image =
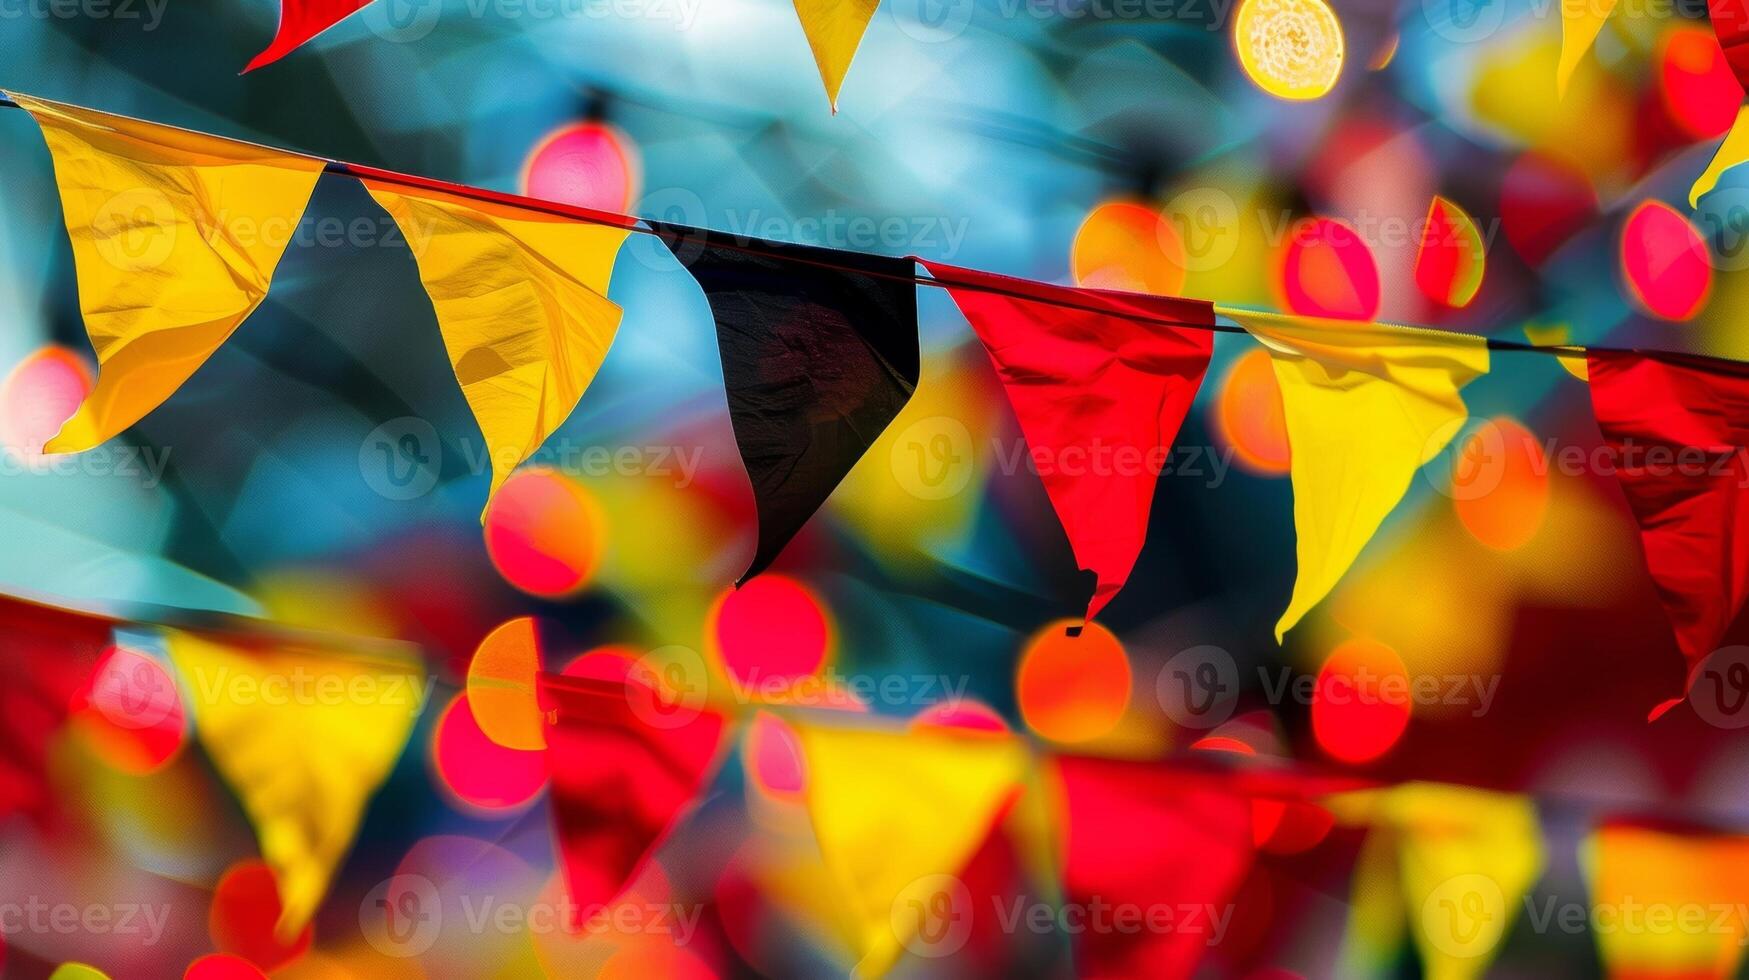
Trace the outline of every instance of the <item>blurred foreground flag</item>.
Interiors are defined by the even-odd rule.
[[[905,949],[929,950],[939,933],[968,922],[972,910],[957,907],[967,892],[957,877],[1019,794],[1030,759],[1021,742],[1007,734],[918,731],[904,733],[857,728],[796,724],[805,766],[808,810],[823,860],[843,892],[843,902],[860,959],[854,975],[876,978],[889,970]]]
[[[1731,626],[1749,593],[1749,523],[1741,518],[1749,496],[1749,365],[1674,354],[1649,355],[1593,351],[1588,356],[1591,400],[1597,423],[1614,456],[1613,469],[1639,526],[1648,571],[1655,584],[1688,667],[1685,691],[1695,688],[1700,667]],[[1676,702],[1669,700],[1653,711],[1654,718]]]
[[[1739,107],[1737,116],[1708,165],[1691,186],[1688,200],[1692,209],[1698,207],[1701,197],[1715,188],[1725,172],[1749,159],[1749,106]]]
[[[254,57],[243,69],[245,73],[278,60],[345,18],[368,4],[371,0],[281,0],[280,19],[276,33],[269,47]]]
[[[1564,98],[1572,76],[1588,51],[1589,52],[1616,4],[1616,0],[1560,0],[1562,36],[1556,79],[1557,96]]]
[[[1294,593],[1275,630],[1278,640],[1332,590],[1406,491],[1415,472],[1442,451],[1469,417],[1459,389],[1489,369],[1489,353],[1482,338],[1366,323],[1217,309],[1252,333],[1269,351],[1280,390],[1289,442],[1298,564]]]
[[[1233,923],[1234,899],[1250,871],[1254,855],[1251,800],[1215,787],[1214,781],[1152,763],[1064,756],[1055,760],[1060,794],[1058,825],[1062,827],[1065,905],[1085,909],[1097,905],[1174,910],[1171,929],[1085,930],[1077,937],[1076,975],[1088,978],[1197,976],[1199,962],[1225,939]]]
[[[50,150],[74,260],[82,313],[100,368],[93,392],[43,451],[74,452],[94,447],[130,426],[171,396],[256,308],[267,293],[274,270],[308,201],[324,165],[320,160],[8,92],[37,120]]]
[[[1590,885],[1589,922],[1607,976],[1616,980],[1721,980],[1738,974],[1749,932],[1749,837],[1718,834],[1672,832],[1629,824],[1612,824],[1598,828],[1586,842],[1581,861]]]
[[[586,678],[541,674],[540,695],[546,721],[545,737],[555,825],[570,898],[581,911],[609,904],[636,876],[681,816],[695,801],[716,764],[725,724],[721,716],[672,693],[636,666],[624,678]]]
[[[1046,457],[1037,470],[1081,568],[1095,572],[1098,581],[1086,615],[1095,616],[1124,585],[1144,542],[1157,479],[1204,376],[1213,348],[1213,306],[1199,301],[1048,285],[920,260],[934,277],[949,281],[948,290],[988,351],[1033,455]]]
[[[430,190],[409,191],[366,179],[366,188],[396,222],[413,253],[456,377],[481,430],[494,469],[488,497],[565,421],[600,368],[621,322],[621,308],[605,297],[619,249],[630,232],[626,228],[537,213]]]
[[[838,95],[854,55],[878,5],[878,0],[794,0],[794,5],[811,49],[828,96],[832,112],[836,113]]]
[[[233,790],[254,827],[263,859],[274,873],[283,909],[274,932],[283,939],[298,934],[319,905],[330,880],[351,844],[367,802],[395,766],[429,693],[421,667],[411,660],[378,661],[350,658],[331,652],[236,647],[184,632],[169,633],[168,648],[183,689],[183,702],[191,707],[197,737],[217,772]]]
[[[111,637],[111,626],[103,620],[0,596],[0,822],[17,812],[41,819],[53,813],[56,801],[46,776],[47,752],[68,719],[69,710],[78,695],[89,686]]]
[[[707,298],[715,321],[730,417],[737,445],[752,484],[758,521],[757,551],[741,582],[765,570],[903,408],[917,386],[920,370],[913,261],[816,247],[743,239],[703,229],[649,222],[676,257],[692,273]]]

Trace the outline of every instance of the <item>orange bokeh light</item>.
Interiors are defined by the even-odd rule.
[[[490,500],[484,523],[485,545],[491,562],[505,580],[520,590],[539,597],[556,598],[574,594],[589,581],[601,561],[607,527],[601,508],[588,490],[556,470],[537,466],[516,471]]]
[[[500,811],[518,808],[537,796],[547,780],[545,752],[510,749],[493,742],[480,728],[468,703],[468,695],[459,694],[446,706],[432,733],[432,762],[441,785],[461,802],[483,811]]]
[[[1258,475],[1279,476],[1288,473],[1290,460],[1288,437],[1278,384],[1269,354],[1261,348],[1253,348],[1237,358],[1227,370],[1213,407],[1216,432],[1234,452],[1236,462],[1245,469]]]
[[[536,622],[531,617],[520,617],[501,624],[482,640],[469,663],[466,686],[471,711],[482,732],[494,742],[508,748],[530,751],[545,748],[541,713],[536,696],[536,676],[542,666]]]
[[[1032,637],[1022,654],[1016,680],[1017,699],[1025,724],[1041,737],[1064,743],[1084,742],[1106,735],[1114,729],[1124,715],[1131,693],[1132,675],[1126,652],[1116,637],[1102,625],[1089,621],[1079,636],[1067,636],[1066,628],[1080,624],[1079,620],[1065,619],[1050,623]]]
[[[1314,736],[1321,749],[1335,759],[1354,764],[1369,762],[1385,754],[1397,743],[1408,723],[1412,708],[1407,671],[1394,649],[1369,639],[1351,639],[1337,646],[1326,659],[1316,678],[1310,714]]]
[[[822,603],[808,588],[787,576],[767,573],[721,595],[711,609],[706,628],[725,671],[734,682],[745,688],[767,689],[816,673],[825,662],[830,642],[830,626]]]
[[[1099,205],[1090,212],[1076,233],[1071,252],[1071,271],[1077,286],[1166,295],[1180,293],[1185,280],[1186,257],[1182,240],[1176,227],[1156,210],[1139,203],[1119,201]]]
[[[1550,492],[1548,462],[1535,435],[1512,418],[1503,417],[1487,420],[1467,438],[1454,464],[1451,493],[1456,514],[1467,531],[1479,542],[1498,551],[1515,550],[1530,541],[1541,527],[1547,511]]]
[[[1736,79],[1713,30],[1706,26],[1682,24],[1667,31],[1660,40],[1657,54],[1659,90],[1665,110],[1686,136],[1697,140],[1712,139],[1723,135],[1731,126],[1743,101],[1744,91]]]

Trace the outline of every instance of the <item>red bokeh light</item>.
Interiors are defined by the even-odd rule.
[[[493,742],[479,727],[468,704],[466,694],[458,694],[446,707],[434,729],[432,759],[441,784],[463,802],[484,810],[505,810],[520,807],[541,791],[547,779],[545,752],[510,749]]]

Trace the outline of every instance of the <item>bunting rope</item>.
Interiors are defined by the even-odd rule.
[[[743,235],[733,235],[676,223],[663,223],[685,237],[710,237],[714,247],[775,258],[780,261],[926,287],[971,291],[1162,326],[1243,335],[1250,333],[1241,326],[1171,318],[1134,310],[1117,310],[1080,304],[1061,297],[1043,295],[948,275],[901,275],[785,251],[781,247],[789,243]],[[123,119],[320,161],[325,173],[420,190],[435,191],[475,201],[659,237],[649,219],[508,193],[235,139],[112,113]],[[1584,357],[1592,353],[1674,355],[1729,364],[1744,363],[1733,359],[1666,349],[1570,344],[1542,344],[1469,334],[1437,328],[1380,321],[1364,321],[1385,331],[1416,335],[1423,340],[1467,346],[1480,342],[1490,350],[1545,354],[1560,357]],[[1208,303],[1219,316],[1271,313]],[[969,269],[979,276],[1010,280],[1027,285],[1055,285]],[[18,109],[19,103],[0,93],[0,107]],[[760,247],[738,244],[736,240],[760,243]],[[1321,318],[1271,314],[1309,320]]]

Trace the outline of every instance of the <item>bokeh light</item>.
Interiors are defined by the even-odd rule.
[[[1233,449],[1235,462],[1247,471],[1264,476],[1282,476],[1289,471],[1290,451],[1283,406],[1270,355],[1262,348],[1253,348],[1236,358],[1224,376],[1214,406],[1215,429],[1226,445]]]
[[[519,617],[500,625],[483,639],[469,662],[466,685],[468,701],[475,720],[483,733],[494,742],[508,748],[529,751],[545,748],[541,714],[536,695],[536,676],[542,666],[536,620],[529,617]]]
[[[1420,292],[1430,301],[1449,308],[1464,308],[1473,300],[1483,281],[1486,260],[1484,243],[1473,219],[1453,202],[1436,195],[1430,204],[1415,264],[1415,281]]]
[[[1734,75],[1713,31],[1708,27],[1695,24],[1678,24],[1662,34],[1657,51],[1659,91],[1664,109],[1686,136],[1696,140],[1712,139],[1722,135],[1731,127],[1745,94]]]
[[[1636,207],[1623,224],[1620,241],[1620,268],[1628,297],[1639,309],[1668,321],[1689,320],[1703,308],[1711,292],[1713,272],[1706,241],[1688,219],[1663,202],[1648,200]]]
[[[1528,543],[1542,526],[1549,505],[1549,465],[1537,436],[1511,417],[1499,417],[1486,421],[1466,438],[1453,466],[1451,494],[1455,511],[1464,527],[1479,542],[1497,551],[1511,551]]]
[[[200,957],[192,962],[185,971],[183,980],[267,980],[267,974],[246,959],[225,953],[216,953]]]
[[[825,663],[830,642],[830,626],[823,604],[806,586],[786,576],[766,573],[723,593],[711,609],[707,630],[726,673],[737,685],[772,693],[787,682],[816,673]]]
[[[1069,636],[1066,629],[1081,625],[1080,620],[1064,619],[1051,622],[1032,636],[1022,654],[1016,678],[1016,694],[1022,716],[1028,727],[1042,737],[1061,743],[1085,742],[1105,735],[1115,729],[1127,709],[1133,678],[1126,653],[1116,636],[1098,622],[1087,622],[1079,636]]]
[[[1009,731],[1009,725],[996,710],[978,700],[967,698],[936,702],[921,711],[912,719],[911,728],[949,728],[964,731],[972,731],[992,733],[1005,733]]]
[[[19,361],[0,384],[0,448],[13,450],[28,460],[40,454],[41,447],[58,432],[64,422],[71,417],[91,390],[94,378],[85,360],[66,348],[49,344]]]
[[[1077,286],[1176,296],[1182,289],[1186,274],[1185,250],[1178,229],[1158,211],[1140,203],[1117,201],[1099,205],[1088,214],[1076,233],[1071,250],[1071,271]]]
[[[756,714],[748,729],[743,746],[744,763],[752,785],[770,797],[798,799],[806,784],[806,767],[799,738],[788,723],[769,712],[761,711]]]
[[[639,192],[641,164],[634,144],[628,136],[610,123],[590,121],[562,126],[548,134],[534,147],[524,164],[522,178],[523,193],[529,197],[616,213],[630,212]]]
[[[490,500],[484,523],[485,544],[490,561],[508,583],[532,595],[553,599],[573,594],[586,585],[600,563],[605,544],[606,524],[601,509],[587,489],[553,468],[536,466],[516,471]]]
[[[1357,638],[1341,642],[1327,657],[1316,677],[1310,714],[1314,737],[1322,750],[1337,760],[1357,764],[1369,762],[1387,753],[1397,742],[1407,725],[1412,710],[1407,670],[1394,650],[1379,641]]]
[[[288,941],[282,940],[275,931],[282,907],[275,879],[269,867],[259,859],[246,859],[230,867],[220,878],[214,890],[208,916],[208,928],[211,939],[220,952],[233,954],[253,963],[264,971],[271,972],[300,958],[309,948],[313,940],[313,926],[307,925]]]
[[[486,812],[512,810],[525,804],[541,791],[547,779],[545,753],[511,749],[495,743],[480,729],[464,693],[456,696],[445,708],[434,729],[432,759],[440,784],[463,803]]]
[[[177,687],[168,670],[159,661],[145,653],[113,646],[100,659],[86,688],[74,700],[71,717],[77,729],[97,756],[120,771],[141,775],[158,770],[176,756],[188,738],[184,710]]]
[[[1242,0],[1234,23],[1233,42],[1245,75],[1264,92],[1284,99],[1305,100],[1319,98],[1333,89],[1342,69],[1345,50],[1344,36],[1336,13],[1322,0]]]
[[[1280,265],[1280,291],[1287,308],[1294,313],[1310,316],[1363,320],[1376,318],[1381,296],[1378,268],[1369,246],[1352,227],[1340,221],[1323,217],[1298,221],[1291,232]]]

